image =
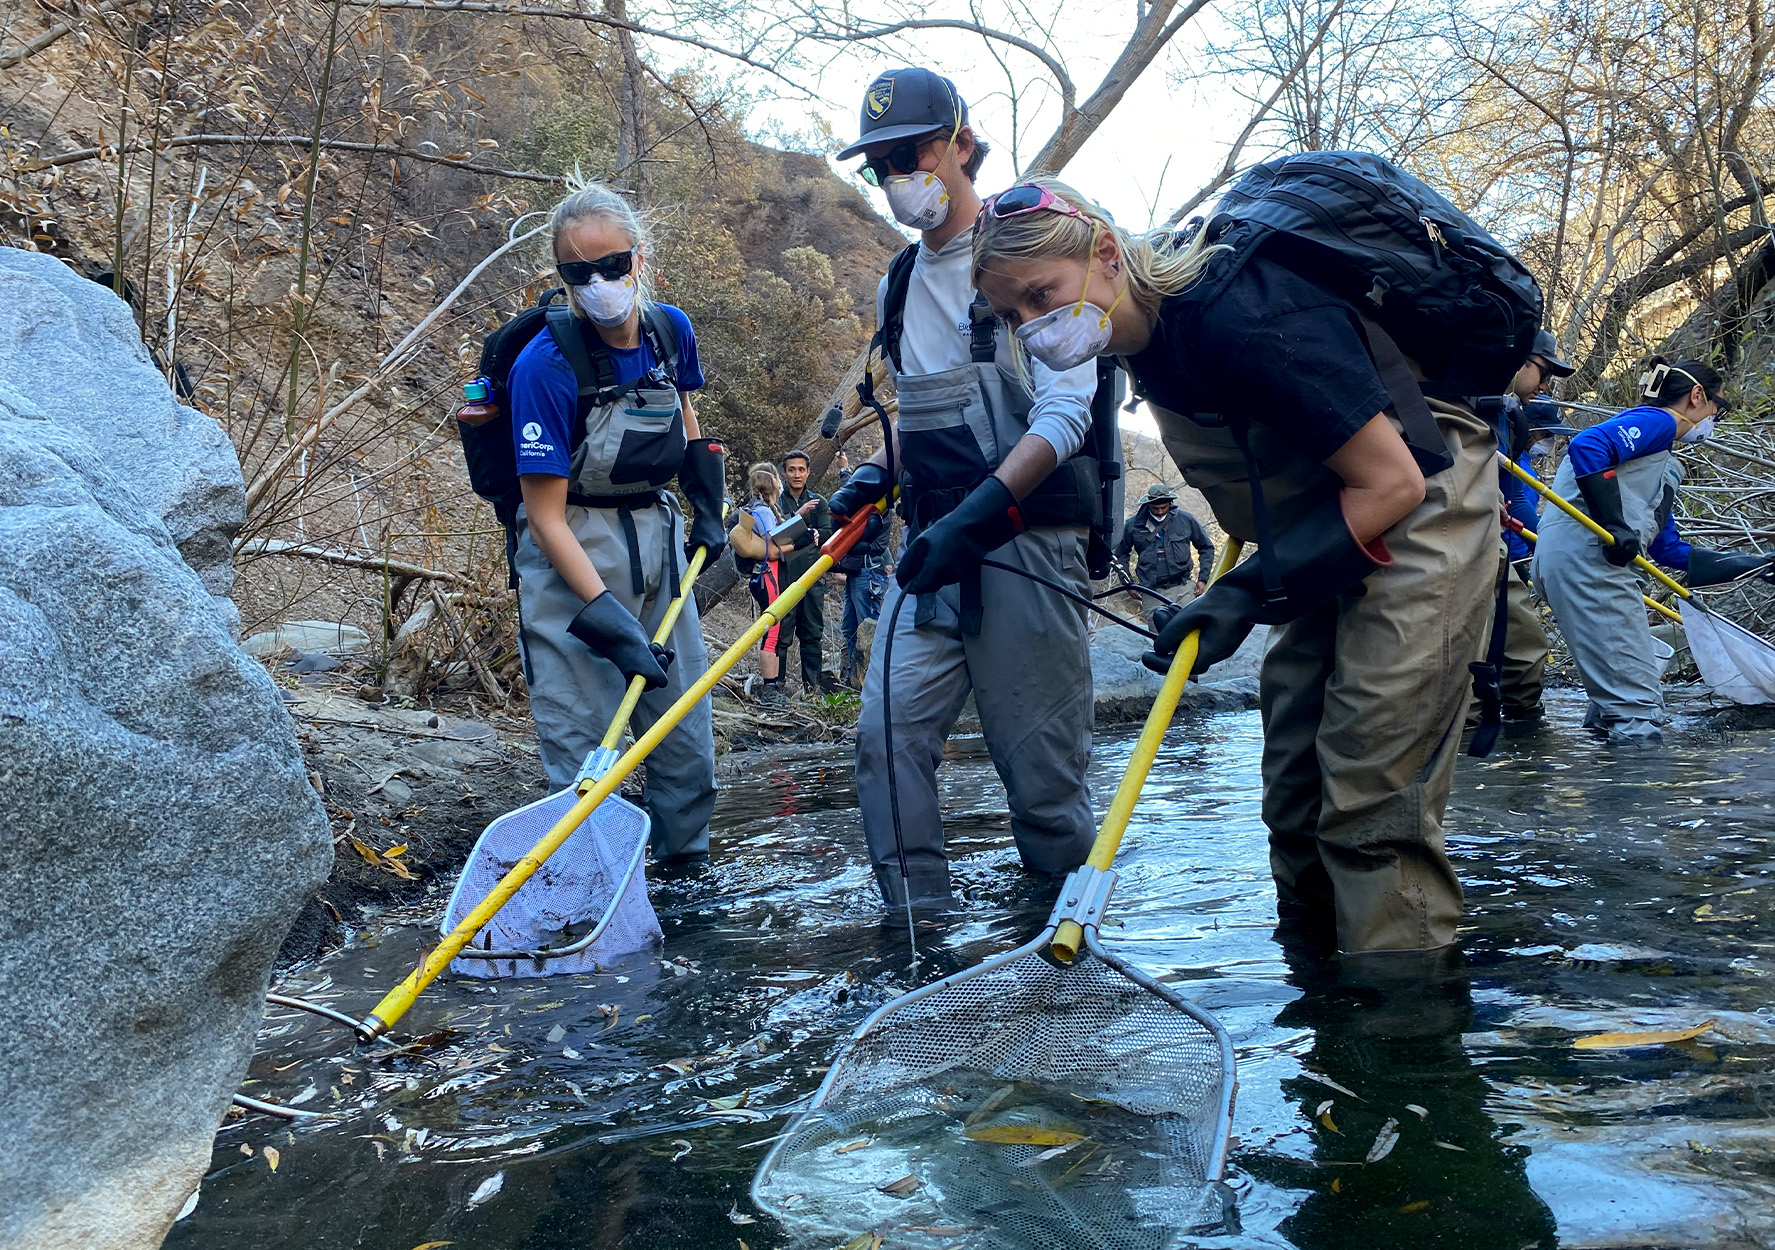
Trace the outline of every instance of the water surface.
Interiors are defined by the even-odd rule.
[[[1174,726],[1125,843],[1107,943],[1214,1011],[1233,1033],[1241,1067],[1231,1174],[1242,1231],[1199,1243],[1213,1246],[1730,1247],[1775,1245],[1775,765],[1767,735],[1721,736],[1690,726],[1660,752],[1600,748],[1578,730],[1579,702],[1553,699],[1552,727],[1461,765],[1449,818],[1451,852],[1468,893],[1462,957],[1343,974],[1278,941],[1258,801],[1256,714],[1235,712]],[[336,1117],[295,1129],[254,1116],[223,1128],[197,1209],[174,1228],[169,1247],[411,1250],[432,1241],[493,1250],[797,1245],[746,1198],[757,1160],[818,1083],[837,1045],[871,1009],[910,987],[1025,941],[1046,919],[1050,891],[1019,872],[994,774],[978,743],[961,740],[942,774],[963,915],[944,933],[926,936],[915,983],[904,928],[881,922],[860,847],[848,753],[831,747],[743,753],[725,762],[714,866],[701,877],[653,884],[667,949],[601,975],[490,983],[444,978],[400,1024],[407,1052],[354,1048],[339,1030],[297,1013],[269,1013],[247,1092]],[[431,932],[414,916],[393,916],[280,986],[361,1014],[412,967]],[[1640,1049],[1576,1050],[1586,1033],[1686,1028],[1711,1020],[1715,1030],[1692,1042]],[[1132,735],[1105,735],[1091,770],[1100,811],[1131,748]]]

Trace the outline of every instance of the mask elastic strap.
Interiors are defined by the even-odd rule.
[[[953,149],[954,143],[959,136],[960,118],[960,109],[959,102],[952,90],[952,113],[954,117],[954,123],[951,135],[947,141],[946,152]],[[940,204],[948,202],[950,197],[945,183],[944,190],[939,200]],[[927,173],[927,179],[936,180],[935,172]]]
[[[1096,241],[1099,235],[1099,226],[1093,221],[1090,242],[1088,246],[1086,260],[1087,264],[1085,281],[1079,298],[1072,313],[1075,318],[1081,316],[1088,297],[1091,259],[1094,255]]]

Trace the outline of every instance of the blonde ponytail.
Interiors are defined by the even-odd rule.
[[[1199,230],[1184,242],[1169,230],[1133,235],[1116,225],[1108,212],[1056,178],[1036,176],[1019,185],[1038,185],[1083,215],[1078,218],[1062,212],[1036,211],[1000,219],[988,211],[983,214],[973,242],[973,281],[977,288],[982,274],[998,263],[1050,258],[1087,259],[1099,232],[1115,238],[1129,275],[1128,299],[1151,313],[1165,297],[1182,292],[1198,278],[1215,254],[1231,250],[1224,245],[1208,245]]]

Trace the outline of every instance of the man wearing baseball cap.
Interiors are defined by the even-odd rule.
[[[1093,703],[1084,612],[1047,587],[981,562],[987,559],[1026,570],[1089,598],[1085,540],[1101,509],[1098,464],[1086,454],[1097,375],[1095,360],[1061,372],[1013,357],[1010,336],[972,288],[971,245],[982,202],[973,183],[989,149],[975,134],[955,83],[925,68],[904,68],[880,74],[864,91],[860,135],[839,157],[864,156],[860,176],[883,193],[894,218],[922,236],[894,260],[878,291],[876,344],[894,374],[900,411],[890,470],[887,447],[856,469],[828,503],[834,516],[850,516],[900,487],[907,534],[882,610],[863,692],[857,749],[857,787],[870,856],[886,902],[944,906],[952,897],[936,777],[945,742],[971,690],[988,750],[1006,787],[1012,832],[1025,867],[1039,873],[1061,875],[1084,862],[1094,828],[1086,780]],[[873,403],[872,382],[858,390]]]

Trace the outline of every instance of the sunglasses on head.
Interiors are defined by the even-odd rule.
[[[563,281],[570,286],[578,286],[590,284],[595,277],[608,281],[614,281],[630,274],[633,268],[634,249],[627,249],[592,260],[557,261],[556,268]]]
[[[982,206],[981,214],[1003,219],[1040,211],[1051,211],[1090,222],[1088,217],[1078,209],[1061,200],[1046,188],[1033,184],[1020,184],[987,199]]]

